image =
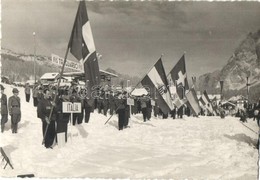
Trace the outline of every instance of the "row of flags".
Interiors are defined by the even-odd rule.
[[[200,99],[198,99],[194,87],[190,88],[188,84],[185,60],[184,54],[177,63],[169,73],[170,74],[166,75],[161,58],[158,60],[152,68],[145,76],[141,81],[141,84],[146,87],[148,87],[148,91],[150,92],[150,96],[158,105],[165,114],[171,111],[176,105],[178,108],[185,103],[189,106],[194,114],[198,115],[200,111],[200,106],[205,106],[209,111],[213,111],[217,107],[212,104],[205,90],[203,94]],[[96,50],[92,33],[85,3],[85,1],[80,1],[72,31],[68,45],[68,48],[73,56],[81,62],[83,63],[84,67],[86,86],[88,87],[92,87],[100,84],[99,66],[98,61]],[[89,96],[90,101],[90,105],[93,105],[94,100],[90,95],[94,90],[93,88],[89,88],[90,91]],[[193,82],[197,80],[194,78]]]

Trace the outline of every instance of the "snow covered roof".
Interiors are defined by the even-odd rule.
[[[148,93],[145,88],[137,88],[133,90],[131,94],[131,95],[136,96],[138,96],[147,95]]]
[[[59,73],[44,73],[46,74],[42,75],[40,79],[43,80],[43,79],[46,80],[56,79],[59,75]]]
[[[119,77],[117,75],[103,70],[99,70],[100,74],[100,76],[101,76],[112,77],[110,78],[115,77]],[[62,75],[67,76],[75,76],[73,77],[80,76],[84,76],[84,72],[67,72]]]

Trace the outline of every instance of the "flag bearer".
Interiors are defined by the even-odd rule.
[[[46,148],[52,148],[53,143],[56,135],[55,128],[55,123],[57,116],[57,111],[55,105],[52,100],[50,91],[47,89],[46,89],[43,91],[44,97],[39,103],[37,109],[38,118],[40,118],[42,122],[42,131],[44,139],[44,144]],[[53,107],[53,111],[50,120],[49,118],[52,107]],[[46,131],[46,135],[44,138],[45,130]],[[46,128],[48,127],[48,129]],[[46,130],[47,129],[47,132]]]

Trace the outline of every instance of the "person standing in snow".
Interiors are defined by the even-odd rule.
[[[20,107],[21,109],[20,97],[19,99],[18,94],[19,92],[17,88],[14,88],[13,91],[12,91],[14,95],[10,97],[9,96],[8,103],[9,113],[11,117],[11,125],[12,133],[17,133],[18,125],[19,121],[20,123],[21,117],[21,112]]]
[[[140,102],[141,100],[141,108],[143,116],[144,123],[145,121],[146,123],[147,115],[147,99],[145,95],[142,96]]]
[[[31,89],[29,83],[26,83],[25,88],[25,92],[26,102],[29,102],[30,100]]]
[[[4,93],[4,89],[5,89],[3,85],[1,85],[1,130],[2,134],[4,132],[5,124],[8,120],[8,114],[7,101],[7,97]]]
[[[38,103],[37,97],[38,93],[38,91],[37,84],[35,84],[32,91],[33,93],[33,103],[34,107],[37,107]]]
[[[125,108],[126,110],[126,99],[124,99],[122,94],[120,93],[117,98],[116,101],[117,110],[116,112],[118,115],[118,126],[119,130],[123,130],[123,129],[125,122],[124,123],[125,119],[126,112]]]
[[[52,100],[50,91],[47,89],[46,88],[43,92],[44,94],[44,98],[40,100],[40,101],[37,107],[37,112],[38,118],[40,118],[42,122],[42,128],[43,138],[47,127],[48,125],[48,127],[44,141],[44,144],[46,148],[52,148],[53,143],[56,136],[55,127],[55,123],[57,116],[57,111],[55,105],[55,104]],[[49,118],[52,107],[53,109],[52,114],[50,120]]]
[[[65,142],[67,142],[67,136],[68,124],[70,116],[70,113],[64,113],[62,112],[63,106],[62,102],[69,102],[70,98],[68,94],[68,91],[64,90],[60,90],[59,97],[57,100],[57,120],[56,118],[57,126],[56,133],[65,133]]]

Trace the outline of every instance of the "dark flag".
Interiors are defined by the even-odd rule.
[[[183,99],[185,94],[185,91],[189,89],[189,85],[188,85],[186,69],[185,61],[185,57],[184,54],[181,58],[173,68],[170,72],[168,79],[175,84],[175,85],[177,89],[177,93],[180,99]]]
[[[220,81],[220,85],[221,93],[221,101],[223,98],[223,87],[224,81]]]
[[[93,93],[96,87],[96,86],[100,84],[100,77],[98,61],[96,53],[96,50],[92,33],[85,3],[85,1],[80,1],[79,4],[78,9],[73,27],[70,39],[69,45],[70,51],[76,58],[77,59],[83,63],[85,75],[86,85],[88,89],[88,96],[91,100],[89,105],[93,105],[94,100],[91,97],[92,91]]]
[[[168,86],[167,78],[165,72],[161,59],[159,59],[154,66],[141,81],[142,85],[147,88],[149,88],[147,90],[149,91],[152,99],[156,101],[158,105],[161,109],[164,114],[166,114],[173,109],[173,106]]]

